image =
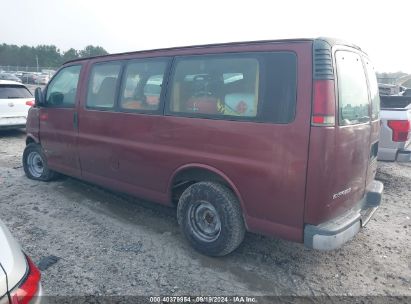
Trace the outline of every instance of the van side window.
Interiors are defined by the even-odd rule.
[[[90,79],[89,78],[87,97],[86,104],[88,108],[105,109],[110,109],[114,107],[116,97],[116,93],[117,83],[121,69],[121,62],[109,62],[107,63],[100,63],[96,64],[92,67]]]
[[[256,117],[258,105],[258,95],[259,79],[258,75],[259,65],[258,59],[250,58],[214,58],[211,56],[207,58],[184,59],[177,62],[174,77],[172,84],[171,99],[171,111],[176,112],[199,114],[239,116],[246,117]]]
[[[184,116],[238,120],[264,121],[278,123],[287,123],[294,119],[296,98],[296,57],[294,53],[280,52],[274,53],[256,53],[178,57],[176,61],[172,79],[168,111],[172,114]]]
[[[81,69],[81,65],[75,65],[66,67],[59,71],[57,75],[51,81],[47,88],[46,97],[46,106],[51,107],[74,107],[77,90],[78,83]]]
[[[133,61],[127,64],[124,75],[120,97],[120,108],[126,111],[155,111],[159,109],[160,99],[164,74],[167,66],[167,61],[149,60],[136,60],[138,61]]]
[[[369,104],[368,89],[365,72],[361,58],[358,54],[347,51],[337,51],[336,56],[338,84],[339,114],[339,121],[340,125],[349,125],[367,122],[370,121],[369,112]]]

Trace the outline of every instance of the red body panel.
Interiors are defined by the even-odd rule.
[[[76,109],[40,108],[40,116],[47,114],[40,122],[41,143],[46,151],[50,168],[103,186],[167,205],[171,205],[171,184],[176,173],[186,168],[204,168],[221,176],[232,188],[239,198],[248,230],[302,242],[305,223],[317,224],[338,214],[359,201],[364,194],[365,184],[374,178],[375,168],[368,169],[370,150],[370,129],[372,143],[378,140],[378,122],[352,127],[311,127],[311,118],[313,43],[309,40],[274,42],[214,46],[161,50],[101,57],[80,61],[83,65],[77,96]],[[122,60],[149,57],[170,57],[182,55],[208,54],[255,51],[293,51],[297,58],[297,101],[295,119],[287,124],[278,124],[158,115],[92,110],[86,108],[87,83],[92,63],[110,60]],[[350,194],[330,201],[330,194],[336,193],[351,187]],[[73,126],[73,116],[78,114],[78,127]],[[192,100],[192,106],[198,107],[201,102]],[[35,132],[34,124],[30,123],[31,131]],[[205,108],[205,112],[211,112],[214,108]]]
[[[361,203],[365,195],[367,186],[374,180],[376,169],[376,158],[371,153],[373,144],[378,142],[379,134],[379,120],[365,123],[343,126],[339,124],[338,119],[339,115],[338,110],[338,79],[336,79],[337,84],[332,98],[335,102],[336,124],[331,127],[312,127],[310,137],[309,159],[307,177],[307,185],[305,209],[305,223],[314,225],[318,225],[339,215]],[[363,57],[363,53],[351,48],[335,46],[333,52],[340,49],[355,52]],[[369,108],[369,117],[371,117],[371,108]]]
[[[169,189],[174,172],[185,166],[214,168],[216,172],[221,172],[236,189],[240,198],[249,230],[302,241],[306,165],[310,125],[311,91],[311,42],[278,44],[252,46],[208,48],[202,50],[194,49],[189,53],[215,53],[235,51],[269,51],[284,50],[296,52],[298,59],[298,84],[297,113],[294,121],[289,124],[258,123],[127,113],[118,113],[89,110],[85,108],[85,90],[81,92],[79,111],[79,126],[78,149],[83,178],[96,183],[165,204],[171,204]],[[169,54],[170,56],[188,52],[184,51]]]
[[[332,127],[312,127],[310,142],[309,162],[307,178],[306,215],[305,222],[311,224],[316,225],[333,217],[352,207],[360,201],[364,195],[366,179],[365,173],[368,167],[370,155],[370,149],[364,149],[364,147],[369,147],[370,133],[370,123],[366,124],[342,127],[338,126]],[[341,192],[347,190],[347,194],[334,198],[333,195]]]
[[[39,136],[39,130],[40,132],[39,125],[39,115],[40,109],[37,107],[32,107],[29,109],[29,113],[27,117],[26,128],[27,135],[27,139],[33,140],[33,141],[37,143],[40,141]]]

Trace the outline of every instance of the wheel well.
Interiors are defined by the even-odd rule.
[[[172,203],[176,206],[178,202],[181,195],[188,187],[197,182],[204,181],[209,181],[221,183],[229,189],[234,192],[230,185],[224,178],[217,174],[209,170],[201,168],[189,168],[177,173],[173,180],[171,187],[171,197]]]
[[[32,143],[35,143],[35,140],[33,138],[29,137],[27,137],[26,141],[26,145],[28,145]]]

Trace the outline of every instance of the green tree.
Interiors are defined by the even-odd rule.
[[[70,49],[63,53],[62,57],[62,61],[63,63],[67,61],[79,58],[79,52],[73,48],[70,48]]]
[[[99,46],[88,45],[82,50],[77,50],[72,48],[62,53],[55,45],[39,45],[35,47],[25,45],[21,46],[4,44],[0,44],[0,66],[12,66],[22,70],[26,67],[36,67],[38,62],[38,67],[51,67],[55,68],[67,61],[82,57],[86,57],[104,55],[108,54],[106,50]]]
[[[38,62],[39,66],[51,67],[55,67],[61,64],[61,56],[60,51],[56,46],[52,45],[40,45],[35,48],[36,55],[38,56]]]
[[[81,57],[90,57],[103,55],[107,55],[108,53],[105,49],[99,46],[97,46],[87,45],[83,50],[79,51],[80,58]]]
[[[26,66],[36,66],[35,49],[34,47],[30,47],[26,45],[24,45],[20,47],[19,52],[19,63],[18,65],[23,67]]]

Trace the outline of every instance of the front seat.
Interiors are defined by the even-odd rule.
[[[117,78],[113,77],[106,77],[102,82],[100,87],[99,90],[96,95],[95,106],[100,107],[112,107],[114,103],[115,98],[116,88]]]

